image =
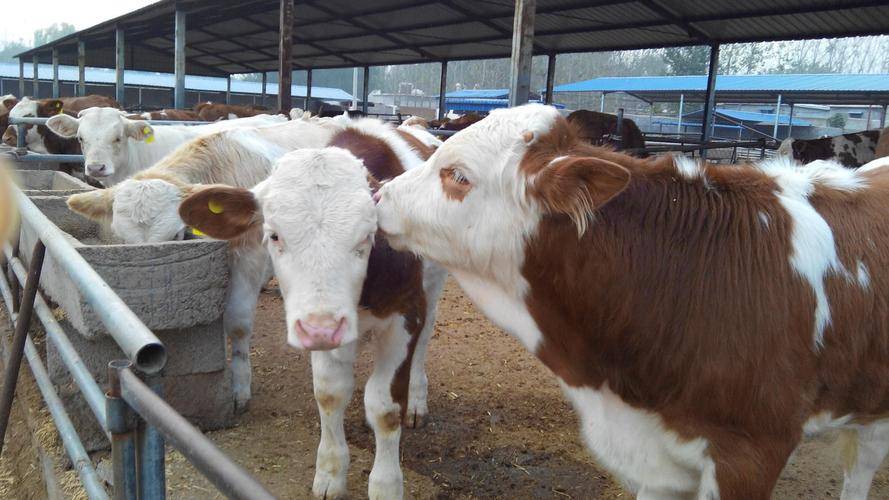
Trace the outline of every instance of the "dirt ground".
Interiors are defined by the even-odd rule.
[[[550,373],[517,342],[484,319],[453,281],[449,281],[440,307],[435,336],[430,344],[428,360],[430,422],[425,428],[403,432],[402,455],[406,496],[419,499],[442,498],[540,498],[609,499],[630,497],[581,447],[576,418]],[[254,365],[254,400],[236,428],[211,433],[212,439],[281,498],[297,499],[310,497],[316,449],[320,433],[316,408],[312,393],[309,357],[284,344],[283,307],[276,290],[264,292],[259,306],[252,358]],[[829,435],[802,445],[779,481],[774,497],[780,499],[838,498],[843,481],[838,450]],[[373,363],[367,348],[357,363],[357,388],[346,416],[346,432],[352,455],[348,487],[353,498],[365,498],[368,477],[373,459],[373,435],[364,423],[361,389]],[[179,454],[171,453],[168,459],[168,486],[173,499],[223,498]],[[889,463],[884,463],[874,482],[871,498],[889,498]]]

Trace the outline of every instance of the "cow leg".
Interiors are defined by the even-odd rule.
[[[399,450],[403,412],[406,408],[408,390],[401,390],[400,402],[393,395],[394,384],[402,384],[409,381],[398,381],[396,377],[410,376],[410,369],[398,370],[405,363],[409,362],[410,334],[405,330],[403,317],[399,316],[388,327],[378,330],[375,341],[374,369],[365,387],[364,401],[367,421],[375,432],[375,459],[369,479],[368,492],[370,500],[403,498],[403,475],[400,467]],[[404,384],[404,389],[410,387]]]
[[[252,372],[249,356],[255,311],[261,287],[269,278],[269,272],[266,253],[262,247],[243,249],[233,260],[231,274],[231,282],[223,319],[224,333],[231,343],[232,354],[231,369],[236,412],[244,412],[251,397]]]
[[[424,288],[427,304],[427,308],[424,327],[419,336],[412,359],[407,410],[404,425],[410,428],[419,428],[425,425],[428,413],[427,401],[428,381],[425,369],[426,354],[429,341],[434,332],[438,303],[442,293],[447,275],[447,271],[440,266],[424,260]]]
[[[771,500],[773,489],[790,456],[798,444],[801,432],[788,429],[786,434],[763,436],[749,436],[743,439],[736,435],[720,443],[711,442],[711,457],[715,465],[714,469],[706,468],[702,471],[701,488],[697,498],[715,497],[724,499]],[[711,485],[715,474],[716,489]]]
[[[358,342],[353,342],[332,351],[313,351],[311,355],[314,393],[319,410],[321,434],[316,460],[316,467],[312,490],[314,497],[331,499],[345,496],[347,492],[346,480],[350,457],[344,430],[344,412],[351,398],[354,386],[354,365]]]
[[[889,422],[883,421],[864,426],[858,426],[843,430],[845,459],[844,474],[844,482],[840,500],[866,500],[875,473],[881,465],[889,450]]]

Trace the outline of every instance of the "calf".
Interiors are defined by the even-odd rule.
[[[90,96],[53,99],[42,99],[36,100],[25,97],[10,109],[8,116],[12,118],[47,118],[61,114],[73,115],[87,107],[98,106],[120,107],[113,99],[99,95],[88,95]],[[75,140],[67,140],[51,135],[45,125],[25,125],[26,134],[25,141],[26,147],[33,152],[45,154],[81,154],[80,148]],[[16,126],[6,126],[2,139],[4,143],[10,146],[16,146],[18,131]]]
[[[379,225],[394,249],[408,249],[443,264],[486,315],[515,336],[553,372],[577,411],[585,441],[600,462],[641,497],[767,499],[790,454],[804,434],[831,427],[843,429],[849,441],[843,498],[865,499],[872,477],[889,448],[889,256],[889,168],[875,166],[857,173],[825,161],[799,169],[783,158],[761,166],[747,164],[725,168],[680,157],[643,160],[584,144],[553,107],[528,105],[494,112],[486,119],[449,139],[425,164],[385,184],[378,194]]]
[[[880,135],[880,130],[870,130],[855,133],[845,134],[839,136],[814,139],[798,139],[790,138],[783,140],[777,151],[779,155],[791,157],[804,163],[808,163],[818,160],[834,160],[848,168],[856,168],[877,158],[875,153]]]
[[[311,351],[314,387],[322,426],[313,489],[316,497],[333,498],[345,495],[349,453],[344,434],[343,416],[354,386],[353,366],[359,337],[374,331],[374,370],[367,383],[364,400],[367,419],[376,436],[376,453],[367,488],[371,499],[402,498],[402,475],[399,463],[399,445],[402,422],[413,426],[426,409],[425,349],[434,327],[436,305],[447,274],[438,266],[424,262],[410,253],[391,250],[383,235],[378,234],[372,192],[380,182],[394,178],[423,161],[415,140],[376,120],[360,120],[335,135],[326,149],[298,150],[282,157],[269,178],[251,190],[228,187],[210,187],[190,195],[179,208],[184,221],[209,235],[227,240],[261,232],[283,294],[287,323],[287,343],[294,347]]]
[[[172,108],[168,108],[159,110],[127,115],[127,118],[131,120],[160,120],[183,121],[201,121],[197,113],[191,110],[183,110]]]
[[[266,115],[202,125],[169,125],[153,127],[148,122],[128,119],[116,109],[96,107],[81,111],[76,118],[64,114],[52,117],[46,124],[49,129],[63,138],[76,139],[80,142],[85,158],[86,173],[108,186],[116,184],[149,167],[186,142],[202,135],[233,128],[269,125],[287,121],[286,117]]]
[[[71,196],[67,204],[72,210],[97,221],[110,221],[114,234],[128,243],[160,242],[183,238],[186,228],[177,211],[181,199],[198,188],[198,184],[222,184],[250,188],[267,176],[274,161],[288,151],[304,147],[316,147],[324,145],[339,127],[335,125],[296,121],[259,128],[240,128],[215,133],[191,140],[150,168],[110,188]],[[258,239],[245,238],[232,247],[231,278],[223,320],[223,328],[232,345],[232,371],[236,408],[242,411],[250,399],[251,371],[248,357],[255,305],[262,285],[267,281],[267,258]]]
[[[15,95],[9,94],[8,95],[0,96],[0,131],[5,131],[8,126],[8,115],[12,108],[16,105],[18,101]]]
[[[620,134],[617,133],[617,115],[603,113],[587,110],[577,110],[568,115],[567,121],[577,127],[579,137],[592,145],[609,145],[622,150],[644,148],[645,142],[643,134],[634,121],[628,118],[623,118]],[[647,155],[642,152],[633,154],[643,157]],[[619,140],[614,138],[619,136]]]
[[[270,114],[268,110],[252,106],[246,106],[223,104],[208,102],[205,102],[196,104],[193,109],[201,121],[215,121],[249,117],[266,114]]]

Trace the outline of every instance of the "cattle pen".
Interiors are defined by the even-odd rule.
[[[460,0],[365,1],[261,0],[226,2],[214,0],[163,0],[19,54],[18,94],[41,97],[39,65],[51,64],[51,97],[62,97],[60,65],[77,67],[76,96],[87,95],[87,67],[114,69],[114,96],[126,107],[126,70],[173,73],[172,108],[186,109],[186,75],[226,79],[226,88],[215,95],[233,104],[232,76],[261,73],[260,99],[273,98],[278,111],[294,108],[293,71],[306,71],[303,107],[313,98],[313,70],[355,68],[358,106],[370,116],[371,67],[432,62],[440,66],[437,118],[444,118],[449,62],[509,57],[509,107],[531,100],[532,58],[547,58],[542,101],[551,105],[558,91],[554,72],[560,54],[690,46],[708,46],[707,74],[693,95],[702,105],[699,133],[653,136],[646,153],[682,152],[707,156],[710,149],[726,151],[729,160],[766,158],[778,145],[768,133],[749,140],[728,140],[712,136],[719,123],[717,72],[722,44],[889,34],[889,6],[882,0],[769,2],[667,2],[659,0],[495,0],[483,2]],[[3,339],[4,384],[0,408],[0,454],[12,413],[23,358],[86,496],[91,499],[230,498],[307,498],[311,493],[317,423],[308,354],[283,353],[283,307],[275,281],[262,291],[257,312],[257,344],[254,349],[256,397],[246,412],[203,434],[193,418],[168,401],[167,389],[222,370],[179,374],[165,383],[171,349],[153,326],[121,295],[127,286],[109,284],[96,263],[84,257],[82,247],[123,245],[102,240],[101,229],[81,235],[67,213],[49,218],[47,210],[61,210],[61,197],[23,188],[14,190],[21,214],[20,229],[3,249],[0,289],[13,335]],[[402,451],[408,495],[417,498],[618,498],[626,492],[586,455],[574,431],[577,424],[555,383],[536,383],[548,376],[544,368],[481,315],[451,280],[447,286],[430,356],[430,424],[404,434]],[[824,473],[824,441],[804,445],[818,459],[796,461],[787,467],[776,493],[782,497],[828,498],[838,495],[840,478]],[[68,326],[74,313],[44,289],[53,272],[74,284],[56,293],[77,295],[79,306],[125,358],[106,359],[98,376],[79,336]],[[349,439],[357,441],[347,487],[353,497],[365,495],[375,445],[355,403],[346,412]],[[9,124],[18,127],[18,147],[5,155],[21,170],[85,161],[81,155],[44,155],[25,150],[26,125],[44,125],[47,118],[11,118]],[[856,102],[879,105],[885,120],[889,91],[856,94]],[[877,474],[872,495],[889,496],[889,470],[884,466]],[[93,421],[85,431],[68,406],[77,399]],[[359,375],[370,372],[370,358],[359,357]],[[200,364],[201,352],[189,351],[186,363]],[[95,449],[83,435],[92,434],[104,442]],[[494,348],[477,340],[480,335],[498,339]],[[199,330],[203,323],[176,325],[179,330]],[[206,124],[155,120],[150,125]],[[506,397],[481,383],[507,388]],[[33,65],[31,83],[26,79],[25,64]],[[440,130],[434,134],[447,138],[455,132]],[[692,92],[674,91],[663,100]],[[68,372],[60,383],[58,366]],[[110,463],[110,475],[99,467]]]

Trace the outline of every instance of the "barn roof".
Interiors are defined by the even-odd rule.
[[[856,103],[867,104],[878,102],[889,103],[889,74],[783,74],[779,75],[719,75],[716,79],[716,92],[721,102],[766,102],[774,100],[774,94],[781,94],[783,102],[828,103],[842,102],[848,104]],[[648,101],[677,101],[680,93],[688,100],[703,100],[708,79],[705,75],[688,76],[640,77],[603,77],[556,86],[553,92],[624,92]]]
[[[774,114],[717,108],[713,113],[718,117],[723,117],[734,121],[765,125],[773,125],[775,120]],[[805,127],[812,126],[811,122],[793,117],[793,127]],[[779,126],[787,126],[790,120],[790,116],[786,114],[779,114],[778,121]],[[689,118],[700,118],[703,114],[703,110],[693,111],[682,116]]]
[[[536,0],[534,54],[546,54],[706,44],[884,34],[889,32],[889,4],[883,0],[744,0],[707,0]],[[513,0],[364,0],[295,0],[295,21],[293,27],[293,69],[346,67],[505,57],[510,56],[514,5]],[[50,49],[58,47],[61,63],[75,65],[77,40],[85,41],[87,66],[114,67],[114,31],[117,26],[126,29],[126,69],[171,72],[173,63],[173,20],[176,3],[188,11],[186,74],[223,76],[229,74],[277,70],[278,66],[278,0],[250,0],[239,2],[212,0],[164,0],[20,54],[27,60],[36,54],[41,62],[50,62]]]

